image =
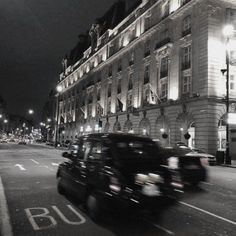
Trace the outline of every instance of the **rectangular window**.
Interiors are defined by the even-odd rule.
[[[121,79],[118,79],[117,86],[117,94],[120,94],[121,92]]]
[[[233,91],[235,90],[235,86],[234,75],[230,75],[230,90]]]
[[[132,93],[128,93],[127,100],[127,106],[128,108],[132,106],[132,96],[133,98]]]
[[[150,55],[150,40],[146,41],[146,42],[144,46],[144,51],[145,49],[144,53],[145,58],[146,57]]]
[[[187,16],[183,19],[182,28],[182,37],[183,37],[191,33],[191,16],[189,15]]]
[[[182,83],[182,94],[186,94],[190,92],[191,86],[191,77],[189,76],[183,76]]]
[[[161,85],[160,98],[163,99],[167,98],[168,92],[168,84],[167,79],[165,79],[161,81]]]
[[[108,86],[108,98],[111,97],[111,83],[109,83]]]
[[[118,62],[118,71],[119,73],[122,69],[122,64],[120,59]]]
[[[168,57],[165,57],[161,59],[161,63],[160,74],[160,78],[167,77],[168,75]]]
[[[145,66],[144,75],[144,84],[146,84],[150,82],[150,66],[148,65]]]
[[[169,39],[169,31],[166,29],[162,31],[160,35],[160,41],[163,41],[167,39],[168,37]]]
[[[191,45],[188,46],[183,48],[182,51],[182,70],[185,70],[190,68],[191,66]]]
[[[132,90],[133,88],[133,73],[132,71],[129,75],[128,87],[128,91]]]

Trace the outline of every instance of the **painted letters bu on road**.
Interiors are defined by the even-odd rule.
[[[53,216],[49,215],[50,213],[48,209],[47,208],[39,207],[35,207],[33,208],[26,208],[25,211],[30,223],[32,226],[34,230],[43,230],[47,229],[54,228],[57,226],[57,221]],[[72,225],[78,225],[82,224],[86,222],[85,218],[70,205],[67,205],[68,209],[74,213],[78,218],[78,221],[70,221],[62,212],[57,206],[52,206],[52,208],[64,223]],[[47,224],[44,223],[46,222]]]

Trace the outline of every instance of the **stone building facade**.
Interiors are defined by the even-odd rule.
[[[63,73],[61,73],[59,83],[62,87],[62,91],[58,96],[58,109],[59,136],[60,140],[75,140],[78,136],[91,132],[128,132],[146,135],[159,140],[165,145],[172,145],[178,141],[184,142],[190,146],[200,148],[210,153],[215,153],[219,149],[225,149],[226,78],[222,71],[226,66],[225,60],[226,56],[225,39],[222,33],[223,26],[230,21],[236,30],[236,1],[230,0],[142,0],[117,25],[102,32],[100,24],[95,24],[90,28],[91,45],[77,62],[71,65],[66,65]],[[231,53],[229,93],[230,97],[230,112],[236,112],[236,67],[233,61],[234,52],[231,48]],[[236,126],[230,125],[230,153],[236,160]],[[236,45],[235,34],[229,40]]]

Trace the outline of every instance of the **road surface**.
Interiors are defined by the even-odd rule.
[[[100,225],[94,223],[87,217],[86,212],[74,199],[67,198],[58,194],[56,188],[56,172],[58,164],[64,159],[61,156],[62,150],[57,150],[52,147],[41,145],[20,145],[12,143],[13,144],[0,144],[0,232],[2,236],[51,235],[61,235],[106,236],[117,235],[121,236],[132,235],[161,236],[167,235],[192,236],[196,235],[211,236],[215,235],[222,236],[232,236],[236,235],[236,169],[217,166],[209,167],[209,182],[202,183],[199,189],[185,191],[177,205],[162,209],[158,215],[134,215],[124,213],[124,217],[116,217],[108,219],[104,224]]]

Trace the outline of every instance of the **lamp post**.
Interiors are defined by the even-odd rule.
[[[225,164],[230,164],[231,166],[231,161],[229,143],[229,125],[228,121],[229,107],[229,62],[229,50],[228,45],[229,47],[229,40],[231,35],[232,37],[233,31],[234,29],[232,25],[225,25],[223,29],[223,35],[225,36],[226,40],[226,113],[227,117],[226,128],[226,151],[225,160]]]
[[[55,133],[55,147],[57,147],[58,133],[58,127],[59,123],[58,125],[59,117],[59,109],[60,105],[59,107],[60,100],[59,97],[60,99],[60,94],[62,90],[62,86],[60,85],[59,84],[56,88],[57,92],[58,92],[57,97],[57,105],[56,114],[56,118]]]

